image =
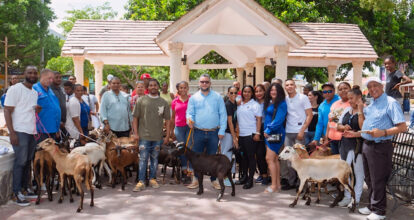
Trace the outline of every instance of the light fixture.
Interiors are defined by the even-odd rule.
[[[187,55],[184,55],[183,59],[182,57],[181,60],[183,63],[183,65],[186,65],[187,59]]]
[[[270,62],[272,66],[272,67],[276,67],[275,66],[277,62],[273,60],[275,59],[271,58],[270,57]]]
[[[250,73],[246,76],[249,77],[253,77],[253,75],[254,74]]]

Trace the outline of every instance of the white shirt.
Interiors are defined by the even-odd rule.
[[[237,112],[237,119],[239,126],[239,132],[240,132],[239,136],[245,137],[246,136],[250,136],[254,133],[256,133],[256,117],[262,117],[262,109],[259,103],[252,99],[247,103],[243,103],[243,101],[239,107],[238,105]]]
[[[9,88],[6,95],[5,102],[5,106],[15,107],[13,113],[12,112],[13,129],[18,132],[23,132],[29,134],[37,134],[36,127],[36,123],[35,108],[37,104],[38,94],[34,89],[30,89],[26,87],[23,83],[17,83]]]
[[[298,93],[292,98],[288,96],[286,97],[287,109],[288,110],[286,124],[286,133],[299,133],[299,132],[306,120],[306,110],[312,108],[311,104],[308,97],[302,94]],[[307,132],[307,129],[304,131]]]
[[[70,133],[71,138],[79,139],[79,132],[83,132],[78,130],[75,125],[72,118],[76,117],[80,117],[79,118],[80,121],[81,108],[79,100],[75,97],[73,95],[73,97],[69,99],[69,101],[66,106],[67,108],[67,114],[66,118],[67,118],[65,125],[66,130]]]

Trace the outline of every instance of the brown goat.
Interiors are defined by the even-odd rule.
[[[41,188],[43,184],[43,180],[45,176],[46,178],[46,187],[49,201],[53,201],[53,194],[52,196],[54,177],[55,175],[56,165],[53,159],[49,153],[43,150],[42,150],[35,152],[35,157],[33,163],[33,170],[35,179],[37,183],[37,191],[38,197],[36,201],[36,205],[40,203],[41,192]]]
[[[92,176],[91,165],[87,156],[78,154],[71,154],[63,153],[55,143],[55,142],[52,138],[48,138],[40,143],[38,146],[49,153],[56,163],[56,168],[59,172],[61,189],[61,195],[58,202],[61,203],[63,199],[64,180],[66,176],[73,176],[76,186],[79,191],[81,196],[81,200],[77,212],[80,212],[83,208],[84,193],[81,184],[84,179],[87,190],[90,190],[91,195],[91,199],[90,206],[94,206],[94,200],[93,202],[94,193],[92,185]],[[70,194],[70,202],[73,202],[72,194],[69,189]],[[69,180],[69,188],[71,188],[71,184]]]

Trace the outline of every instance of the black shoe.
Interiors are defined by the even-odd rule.
[[[20,206],[22,207],[29,206],[30,204],[30,202],[25,199],[23,194],[19,193],[17,194],[15,194],[15,203]]]
[[[290,184],[282,186],[282,188],[280,189],[285,190],[289,190],[294,189],[297,187],[293,185],[288,185]]]
[[[268,185],[270,182],[270,177],[264,177],[262,181],[262,185]]]
[[[247,176],[245,176],[243,177],[234,183],[237,185],[241,185],[246,184],[248,179],[247,180]]]
[[[249,180],[248,180],[246,184],[243,185],[243,189],[249,189],[253,187],[253,180],[251,179]]]

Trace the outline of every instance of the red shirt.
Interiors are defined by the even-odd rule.
[[[184,102],[181,101],[178,97],[173,100],[171,104],[171,108],[175,111],[175,126],[180,127],[186,126],[187,125],[186,120],[186,111],[188,106],[188,102],[190,97],[190,95],[187,100]]]

